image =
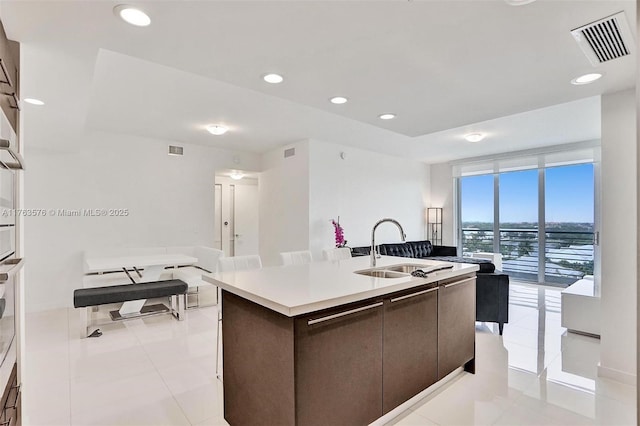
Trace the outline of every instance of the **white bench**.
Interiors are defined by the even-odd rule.
[[[586,277],[576,282],[561,292],[561,325],[569,330],[567,331],[598,337],[600,336],[600,289],[596,284],[592,276],[584,276]]]

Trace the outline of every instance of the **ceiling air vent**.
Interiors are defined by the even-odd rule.
[[[624,12],[618,13],[597,21],[575,29],[571,31],[571,33],[587,57],[594,66],[630,54],[632,48],[631,43],[632,38]]]
[[[183,154],[183,147],[169,145],[169,150],[168,154],[171,155],[178,156],[182,156]]]

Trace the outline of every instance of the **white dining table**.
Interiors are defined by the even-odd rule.
[[[138,274],[140,283],[157,281],[167,267],[171,267],[186,266],[195,264],[199,259],[182,254],[177,253],[173,254],[158,254],[140,255],[112,256],[85,258],[85,274],[99,274],[107,272],[124,271],[133,284],[137,282],[135,280],[128,271],[133,270]],[[141,315],[141,310],[145,303],[146,299],[124,302],[122,306],[118,311],[121,318],[136,316]]]

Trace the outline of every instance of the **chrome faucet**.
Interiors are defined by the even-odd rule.
[[[370,250],[371,267],[376,267],[375,238],[375,231],[379,225],[385,222],[390,222],[395,224],[399,228],[401,236],[402,241],[405,242],[406,236],[402,227],[398,221],[394,219],[390,218],[383,218],[376,223],[373,227],[371,237],[371,252]]]

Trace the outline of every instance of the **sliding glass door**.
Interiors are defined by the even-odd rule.
[[[508,268],[513,276],[526,280],[537,281],[539,268],[538,243],[538,170],[530,170],[499,173],[499,211],[500,223],[499,232],[500,252],[503,257],[503,269]]]
[[[500,252],[503,257],[503,268],[512,278],[550,284],[567,285],[586,275],[592,275],[594,268],[594,202],[594,163],[582,164],[530,169],[459,177],[459,187],[460,246],[464,255],[469,255],[474,252]]]
[[[480,175],[465,178],[460,180],[461,204],[461,245],[463,252],[494,252],[494,175]]]
[[[547,168],[545,176],[545,231],[546,235],[545,248],[546,267],[544,281],[552,283],[572,283],[586,275],[593,275],[594,265],[594,170],[593,163],[569,166]]]

